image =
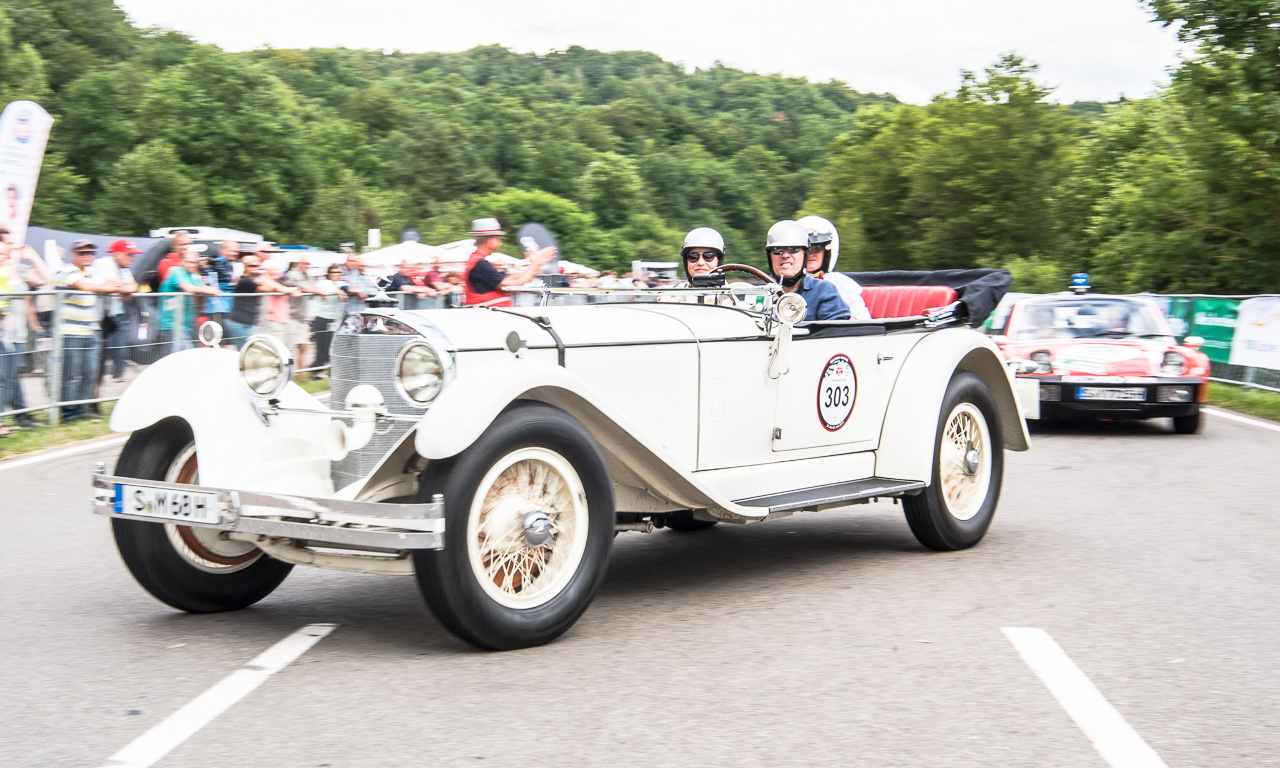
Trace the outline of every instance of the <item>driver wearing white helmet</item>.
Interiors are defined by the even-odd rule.
[[[832,283],[850,310],[850,320],[872,320],[871,315],[862,296],[862,286],[845,274],[835,271],[835,267],[839,254],[839,236],[833,224],[826,219],[818,216],[806,216],[797,221],[809,232],[809,242],[807,254],[807,271],[812,277]]]
[[[806,274],[807,263],[808,231],[793,219],[776,222],[768,231],[765,249],[768,260],[770,271],[786,292],[800,294],[805,300],[807,309],[804,320],[849,320],[849,309],[832,283],[816,279]]]

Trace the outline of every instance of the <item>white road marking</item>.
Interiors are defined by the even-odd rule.
[[[274,674],[295,660],[336,627],[332,624],[311,624],[297,631],[256,657],[109,758],[104,768],[145,768],[154,764],[187,739],[254,690]]]
[[[1024,661],[1041,680],[1055,698],[1091,741],[1104,760],[1113,768],[1167,768],[1166,764],[1106,699],[1097,688],[1047,632],[1040,629],[1004,627],[1003,631]]]
[[[79,444],[69,448],[40,453],[36,455],[22,458],[17,458],[0,461],[0,471],[23,467],[49,460],[53,460],[102,449],[112,448],[123,444],[129,436],[125,435],[83,444]]]
[[[1214,408],[1203,408],[1202,410],[1207,413],[1217,417],[1277,432],[1280,432],[1280,425],[1256,419],[1246,417],[1230,412]]]

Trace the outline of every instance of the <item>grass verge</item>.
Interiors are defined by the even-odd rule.
[[[107,422],[115,403],[103,403],[101,416],[52,427],[18,428],[10,424],[11,436],[0,439],[0,459],[41,450],[57,446],[105,436],[112,434]],[[329,380],[317,381],[298,381],[299,385],[312,395],[329,390]],[[33,417],[43,423],[46,414],[39,411]]]
[[[0,438],[0,459],[62,445],[105,436],[111,434],[107,420],[115,403],[102,403],[101,408],[103,415],[53,427],[18,428],[10,424],[10,437]],[[46,415],[42,412],[38,412],[32,415],[38,421],[43,423]]]
[[[1280,393],[1256,389],[1245,391],[1243,387],[1215,382],[1210,382],[1209,404],[1270,420],[1280,421]]]

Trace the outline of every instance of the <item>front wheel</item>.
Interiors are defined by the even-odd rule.
[[[1175,432],[1179,434],[1197,434],[1203,431],[1202,415],[1198,405],[1193,414],[1179,417],[1175,417],[1172,419]]]
[[[959,372],[950,380],[940,411],[934,451],[935,456],[931,484],[917,495],[904,497],[905,515],[911,530],[921,544],[936,551],[953,551],[974,546],[983,538],[993,519],[1001,488],[1003,469],[1003,450],[998,409],[988,388],[978,376],[969,372]]]
[[[270,558],[253,544],[221,539],[215,529],[115,518],[110,521],[118,550],[128,570],[145,590],[162,602],[185,612],[206,613],[236,610],[254,604],[269,595],[291,571],[292,565]],[[198,484],[198,459],[190,426],[175,417],[134,433],[123,449],[114,471],[118,476],[175,483]]]
[[[414,553],[416,578],[426,601],[439,620],[458,637],[486,650],[508,650],[546,644],[568,630],[586,610],[605,575],[612,547],[615,512],[608,469],[591,434],[567,413],[542,403],[519,402],[501,414],[471,447],[453,459],[429,464],[418,493],[421,501],[443,493],[445,506],[445,547],[441,550],[419,550]]]

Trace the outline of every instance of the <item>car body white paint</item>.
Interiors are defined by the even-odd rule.
[[[405,438],[364,480],[334,492],[323,442],[331,417],[284,411],[263,421],[239,375],[236,354],[227,350],[193,350],[163,358],[135,380],[113,413],[112,429],[131,432],[172,416],[191,423],[199,451],[201,485],[366,500],[405,495],[414,489],[404,466],[415,454],[429,461],[443,461],[466,450],[514,400],[540,400],[567,411],[593,434],[608,462],[619,511],[647,513],[695,508],[716,519],[746,523],[767,517],[767,508],[740,505],[734,500],[873,477],[931,483],[940,402],[956,370],[971,370],[983,378],[1001,409],[1004,447],[1023,451],[1030,445],[1010,375],[991,342],[967,327],[935,330],[918,327],[864,336],[818,337],[796,327],[786,374],[770,376],[770,361],[779,344],[760,317],[728,307],[665,302],[494,310],[383,311],[385,315],[432,326],[452,343],[455,375]],[[835,354],[849,357],[857,376],[856,396],[847,422],[835,429],[823,426],[816,406],[823,369]],[[279,398],[286,408],[325,413],[326,407],[292,383]],[[515,332],[525,348],[513,355],[503,344]],[[561,356],[548,324],[566,348]]]

